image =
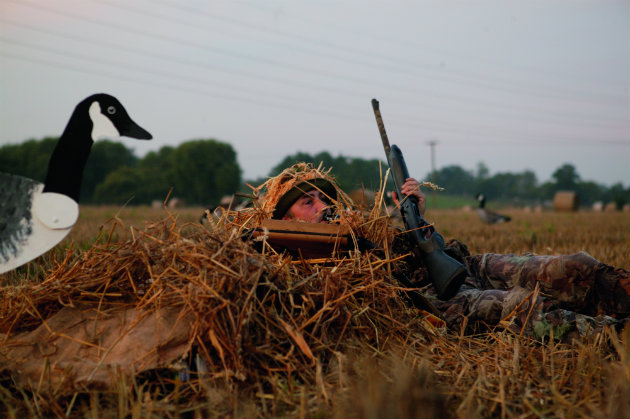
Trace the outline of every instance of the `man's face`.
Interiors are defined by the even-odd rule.
[[[282,218],[284,220],[300,220],[305,222],[318,223],[323,223],[327,222],[323,218],[329,205],[325,194],[318,190],[312,190],[303,195],[290,207]]]

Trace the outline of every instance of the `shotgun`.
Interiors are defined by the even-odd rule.
[[[413,243],[417,254],[426,266],[430,279],[434,286],[440,299],[446,300],[454,296],[466,277],[467,270],[461,263],[444,253],[444,239],[435,229],[433,225],[428,223],[421,215],[419,211],[417,198],[412,195],[403,195],[401,191],[403,185],[410,176],[401,151],[397,145],[390,145],[379,109],[379,103],[376,99],[372,99],[372,105],[385,152],[395,186],[395,190],[400,200],[400,210],[404,223],[407,235]]]

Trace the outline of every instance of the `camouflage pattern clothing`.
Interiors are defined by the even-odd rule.
[[[438,300],[432,285],[426,283],[425,276],[417,258],[410,256],[405,260],[407,276],[419,286],[437,309],[449,328],[458,331],[463,327],[468,334],[497,326],[508,327],[516,332],[540,338],[552,334],[556,338],[567,340],[575,336],[587,336],[600,331],[604,325],[622,326],[630,322],[630,272],[601,263],[585,252],[556,256],[497,254],[470,255],[466,246],[453,239],[445,247],[445,252],[465,265],[468,270],[468,277],[455,296],[446,301]],[[406,252],[410,243],[403,242],[395,244],[394,250]]]

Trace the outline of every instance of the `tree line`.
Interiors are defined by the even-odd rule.
[[[251,192],[244,183],[259,185],[265,178],[244,181],[236,152],[230,144],[213,139],[193,139],[176,146],[165,146],[140,158],[124,144],[105,140],[95,143],[85,169],[80,198],[81,202],[95,204],[148,204],[155,200],[163,201],[172,190],[172,197],[182,198],[189,205],[216,205],[223,196],[239,192]],[[553,171],[551,180],[540,183],[532,170],[526,170],[520,173],[497,173],[491,176],[485,163],[479,163],[474,172],[455,165],[447,166],[426,174],[421,180],[431,181],[444,188],[446,194],[472,198],[478,193],[484,193],[489,199],[514,204],[532,204],[550,200],[557,190],[572,190],[578,193],[582,205],[589,205],[597,201],[614,202],[620,207],[630,201],[630,188],[624,188],[621,182],[610,187],[581,179],[574,166],[567,163]],[[313,155],[299,152],[285,157],[269,171],[268,176],[274,176],[294,163],[303,161],[333,169],[332,173],[345,191],[361,188],[377,190],[388,166],[384,161],[377,159],[365,159],[331,154],[325,151]],[[20,144],[0,146],[0,171],[21,175],[43,182],[51,155],[58,138],[48,137],[41,140],[32,139]]]
[[[551,180],[540,183],[533,171],[528,170],[518,173],[501,172],[491,175],[487,166],[481,161],[474,172],[455,165],[447,166],[435,171],[426,173],[424,177],[418,180],[430,181],[445,189],[446,194],[472,198],[478,193],[482,193],[490,200],[513,204],[537,204],[552,200],[556,192],[562,190],[576,191],[582,205],[591,205],[596,202],[615,202],[619,208],[630,202],[630,187],[625,189],[621,182],[609,187],[590,181],[582,180],[575,167],[567,162],[553,172]],[[334,157],[325,151],[318,154],[297,153],[286,157],[270,171],[270,175],[274,175],[295,162],[304,161],[316,164],[323,162],[324,167],[332,167],[342,189],[347,191],[364,186],[369,189],[376,190],[380,184],[380,176],[387,168],[387,164],[377,159],[369,160],[341,156]],[[414,177],[413,168],[408,168]],[[392,186],[390,181],[388,186],[391,191]]]
[[[234,193],[242,185],[241,172],[236,153],[231,145],[212,139],[198,139],[185,142],[176,147],[165,146],[156,151],[150,152],[142,158],[137,157],[131,149],[120,143],[106,140],[99,141],[94,144],[84,171],[80,197],[81,203],[102,204],[128,204],[132,205],[149,204],[155,200],[163,201],[172,190],[172,196],[183,199],[186,203],[196,205],[206,205],[218,202],[222,196]],[[58,138],[47,137],[42,140],[29,140],[21,144],[0,146],[0,171],[21,175],[43,182],[48,168],[48,161],[57,142]]]
[[[624,205],[630,202],[630,188],[624,188],[623,184],[619,182],[609,187],[592,181],[582,180],[575,167],[571,163],[566,163],[557,168],[552,174],[550,180],[540,183],[533,171],[528,170],[518,173],[501,172],[490,176],[487,166],[483,163],[478,163],[476,171],[465,170],[458,166],[448,166],[437,170],[435,174],[427,173],[426,179],[435,179],[435,183],[444,188],[451,194],[460,195],[470,195],[471,191],[484,194],[488,199],[513,204],[536,204],[552,200],[556,192],[565,190],[577,192],[581,205],[589,206],[598,201],[604,203],[615,202],[619,209]]]

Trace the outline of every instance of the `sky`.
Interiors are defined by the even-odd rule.
[[[0,5],[0,146],[61,134],[76,104],[93,93],[104,92],[118,97],[134,120],[155,136],[150,143],[121,138],[139,157],[167,145],[176,146],[183,141],[212,138],[232,144],[246,180],[264,176],[286,156],[300,151],[313,154],[323,151],[350,157],[385,159],[371,104],[371,98],[377,98],[390,142],[401,147],[411,174],[422,181],[434,164],[437,169],[454,164],[476,173],[480,161],[495,173],[533,171],[540,183],[550,180],[553,172],[565,163],[573,164],[581,178],[609,186],[619,182],[630,186],[630,1],[597,0],[485,0],[475,1],[423,0],[212,0],[1,0]]]

